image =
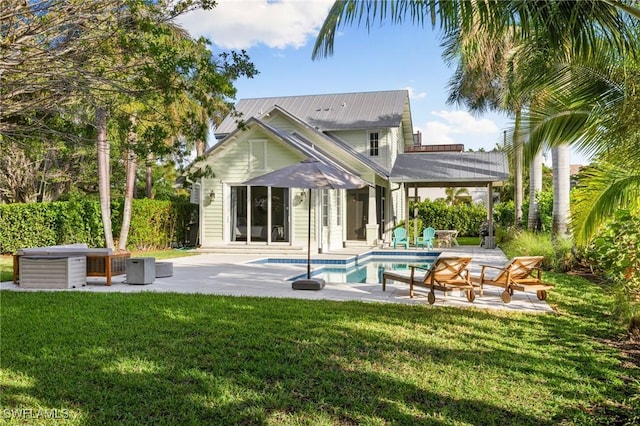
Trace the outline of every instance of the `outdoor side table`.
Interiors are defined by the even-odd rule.
[[[156,277],[156,272],[155,257],[140,257],[138,258],[129,258],[126,262],[126,271],[127,277],[126,282],[129,284],[137,284],[144,285],[153,283]]]

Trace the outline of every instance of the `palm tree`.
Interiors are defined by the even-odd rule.
[[[462,197],[466,195],[468,196],[469,192],[467,188],[461,188],[449,187],[445,189],[446,199],[446,203],[450,205],[457,205],[461,203]]]
[[[578,193],[571,225],[574,236],[579,243],[586,243],[604,220],[619,208],[632,208],[638,204],[638,181],[640,177],[640,152],[637,147],[640,133],[640,121],[637,116],[640,100],[637,89],[640,72],[640,62],[633,55],[622,57],[606,49],[602,43],[597,43],[589,61],[576,61],[562,65],[552,80],[547,82],[551,95],[540,105],[531,111],[531,149],[539,149],[535,146],[545,143],[553,147],[570,143],[582,150],[595,155],[596,163],[583,178],[584,185]],[[562,227],[564,224],[554,222],[554,227]],[[546,137],[551,143],[542,141]]]
[[[540,220],[539,208],[536,196],[538,192],[542,190],[542,182],[543,178],[542,167],[543,162],[542,159],[542,153],[538,151],[531,160],[529,170],[529,201],[528,224],[527,229],[530,231],[538,231]]]
[[[616,211],[620,209],[640,209],[640,159],[637,153],[627,147],[622,147],[586,168],[581,174],[580,182],[575,192],[572,227],[577,242],[582,245],[587,243],[607,219],[613,217]],[[626,167],[618,166],[623,161]],[[634,159],[629,161],[629,157]]]
[[[446,35],[459,29],[469,31],[480,22],[481,27],[491,34],[498,35],[513,31],[515,22],[519,25],[518,37],[523,41],[535,37],[544,38],[549,44],[550,49],[564,49],[566,41],[570,39],[573,52],[588,52],[593,42],[600,37],[605,38],[613,50],[620,51],[632,47],[631,40],[632,27],[624,19],[629,15],[640,19],[640,9],[626,4],[619,0],[603,0],[526,2],[514,0],[507,0],[488,3],[463,0],[437,0],[425,2],[417,2],[409,0],[389,0],[382,2],[374,0],[337,0],[332,7],[317,37],[312,54],[313,59],[332,56],[336,33],[340,27],[358,22],[370,30],[376,21],[401,24],[408,19],[414,24],[423,25],[429,18],[433,27],[439,26],[441,31]]]
[[[383,2],[350,0],[335,3],[328,15],[316,41],[312,57],[332,55],[335,36],[338,26],[353,23],[356,19],[370,28],[376,20],[390,20],[394,23],[402,23],[408,16],[414,23],[423,24],[427,16],[431,17],[432,26],[439,24],[445,36],[460,30],[470,32],[479,21],[480,27],[499,41],[502,34],[509,31],[524,44],[537,46],[528,40],[539,41],[537,54],[543,53],[550,63],[559,58],[590,58],[595,45],[603,45],[615,55],[623,55],[627,51],[635,48],[634,22],[627,20],[629,15],[640,19],[640,9],[626,5],[616,0],[601,1],[589,0],[578,2],[532,2],[506,1],[491,3],[459,1],[439,1],[427,2],[393,1]],[[546,144],[578,143],[585,136],[579,120],[574,120],[559,131],[557,127],[530,119],[533,123],[532,128],[537,130],[529,149],[530,158]],[[556,172],[556,180],[564,186],[557,188],[558,195],[563,194],[568,201],[568,180],[559,180]],[[556,214],[569,214],[567,210],[558,199]],[[561,233],[567,222],[558,217],[556,229]],[[544,108],[549,108],[549,101],[539,103],[542,107],[536,112],[545,116]],[[533,77],[555,77],[556,72],[538,74]],[[538,81],[534,88],[545,87],[547,81]],[[556,155],[556,165],[564,164],[564,159]],[[562,122],[561,117],[555,116],[555,123]],[[562,104],[564,112],[568,104]],[[561,138],[552,139],[560,134]],[[516,21],[518,30],[514,30]]]
[[[457,69],[449,83],[449,103],[465,104],[471,112],[482,113],[489,109],[505,112],[515,117],[512,143],[515,174],[514,190],[515,220],[516,224],[522,223],[523,151],[520,124],[523,105],[527,102],[528,93],[524,90],[516,90],[519,77],[517,70],[519,61],[518,52],[509,32],[498,42],[488,33],[475,25],[471,31],[455,31],[448,35],[443,44],[445,48],[443,55],[446,62],[457,62]]]

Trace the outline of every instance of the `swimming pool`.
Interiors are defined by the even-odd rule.
[[[346,259],[311,259],[313,277],[322,278],[327,282],[340,283],[381,283],[383,271],[405,272],[409,274],[409,265],[416,265],[421,267],[428,268],[440,253],[429,251],[420,252],[410,251],[373,251]],[[306,264],[306,259],[291,259],[270,258],[258,260],[254,263],[279,264]],[[306,272],[293,276],[287,279],[293,281],[306,276]]]

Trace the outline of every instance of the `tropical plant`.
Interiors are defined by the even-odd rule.
[[[465,196],[469,197],[469,192],[467,188],[449,187],[445,189],[446,200],[447,204],[452,205],[457,205],[465,202]]]
[[[585,255],[595,269],[625,289],[625,293],[632,296],[635,300],[640,300],[640,213],[627,210],[617,210],[613,216],[613,220],[607,221],[607,226],[599,229],[599,233],[586,248]]]
[[[587,0],[579,2],[550,1],[542,2],[501,1],[497,2],[436,1],[430,2],[390,1],[382,3],[354,0],[334,3],[314,45],[313,57],[332,55],[337,27],[363,21],[369,30],[376,20],[402,23],[408,17],[415,23],[422,24],[430,16],[433,27],[439,24],[445,36],[460,31],[472,32],[478,25],[500,42],[501,36],[510,31],[512,36],[521,40],[521,45],[534,47],[533,53],[547,59],[551,67],[548,72],[530,72],[521,87],[545,89],[544,101],[531,103],[525,122],[529,127],[529,153],[534,154],[547,144],[557,148],[554,161],[563,173],[555,173],[556,183],[563,183],[555,191],[556,199],[554,229],[559,235],[564,233],[568,211],[568,174],[567,144],[573,143],[583,146],[595,143],[601,149],[602,142],[589,136],[595,134],[601,138],[602,132],[612,127],[609,122],[621,116],[615,102],[615,95],[598,74],[593,74],[583,82],[582,90],[567,90],[577,86],[570,81],[577,75],[577,65],[590,65],[604,56],[616,64],[626,57],[638,47],[636,32],[640,9],[619,1],[607,1]],[[627,124],[633,124],[632,120],[621,120]]]
[[[84,2],[77,0],[36,1],[30,2],[13,1],[9,8],[2,7],[4,38],[9,43],[0,50],[3,106],[0,110],[0,139],[3,143],[10,139],[30,143],[29,136],[38,135],[39,139],[52,131],[41,118],[65,114],[82,125],[91,121],[96,130],[98,182],[107,246],[114,246],[110,227],[111,171],[128,170],[122,175],[127,184],[124,192],[129,211],[138,156],[148,159],[149,153],[169,154],[172,148],[185,147],[185,141],[201,140],[209,121],[228,111],[227,100],[235,95],[234,81],[240,76],[251,77],[257,72],[244,52],[224,52],[216,56],[209,49],[209,41],[202,38],[195,41],[173,23],[174,18],[195,8],[210,8],[216,4],[209,0],[165,0],[150,2],[142,0]],[[166,113],[170,105],[183,102],[188,98],[198,108],[184,109],[178,115]],[[113,135],[121,123],[119,147],[123,157],[111,159]],[[59,136],[64,139],[77,139],[76,127]],[[127,223],[122,226],[121,244],[126,245]],[[78,16],[70,26],[68,16]]]

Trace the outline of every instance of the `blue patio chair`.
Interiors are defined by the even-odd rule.
[[[397,248],[397,245],[404,245],[408,250],[409,246],[409,243],[406,230],[403,228],[397,228],[393,230],[393,245],[394,249]]]
[[[430,249],[433,248],[433,241],[435,237],[435,229],[431,227],[428,227],[423,230],[422,236],[418,236],[415,243],[416,247],[421,247]]]

